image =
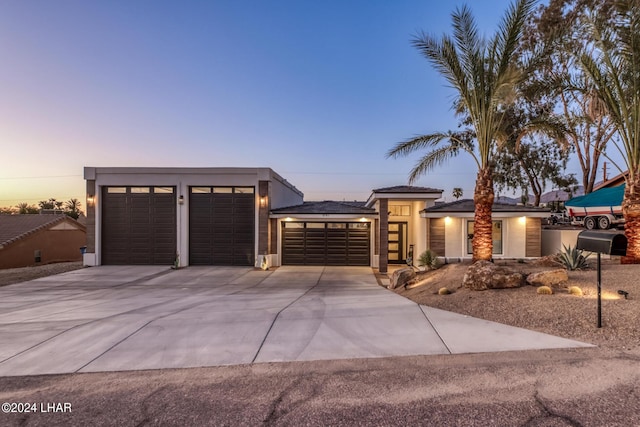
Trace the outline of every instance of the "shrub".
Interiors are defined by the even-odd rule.
[[[584,294],[581,288],[576,286],[571,286],[570,288],[569,286],[568,292],[570,295],[583,296]]]
[[[549,295],[553,294],[553,293],[552,289],[548,286],[541,286],[537,288],[537,294],[544,295]]]
[[[430,250],[426,250],[420,254],[418,260],[419,266],[423,266],[429,269],[437,269],[440,265],[440,264],[437,258],[438,256],[436,253]]]
[[[439,289],[438,294],[441,295],[448,295],[452,293],[448,288],[444,287],[443,287]]]
[[[576,248],[572,248],[570,244],[567,248],[563,243],[563,250],[558,254],[558,258],[562,265],[567,269],[571,271],[585,269],[589,267],[587,261],[588,255],[585,257],[582,250]]]

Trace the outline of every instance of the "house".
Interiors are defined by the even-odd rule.
[[[492,210],[493,226],[493,252],[494,258],[528,258],[541,256],[541,219],[549,216],[549,210],[535,207],[494,203]],[[421,216],[428,220],[428,247],[438,255],[447,259],[470,259],[472,255],[472,244],[475,206],[473,200],[464,199],[455,202],[439,204],[429,207],[422,211]]]
[[[437,206],[435,201],[442,197],[442,190],[425,187],[399,186],[374,189],[366,202],[328,201],[306,201],[299,190],[270,168],[106,168],[86,167],[84,173],[87,186],[87,249],[84,259],[86,265],[118,264],[201,265],[231,265],[260,266],[265,258],[269,266],[290,265],[341,265],[372,266],[386,273],[388,264],[405,264],[430,247],[430,219],[425,213]],[[503,256],[513,256],[510,249]]]
[[[23,215],[0,215],[0,269],[15,268],[57,262],[78,261],[82,260],[81,249],[86,243],[86,230],[84,226],[66,215],[34,214],[25,214]]]

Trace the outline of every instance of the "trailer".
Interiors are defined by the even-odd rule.
[[[584,226],[587,230],[598,229],[608,229],[612,227],[616,227],[624,224],[624,219],[621,206],[624,193],[625,185],[615,187],[605,188],[598,190],[586,195],[576,197],[565,202],[565,208],[568,216],[570,217],[572,225],[577,225]]]

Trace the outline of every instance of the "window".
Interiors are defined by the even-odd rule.
[[[155,192],[153,193],[173,193],[174,190],[173,187],[154,187],[153,191]]]
[[[233,187],[213,187],[213,193],[233,193]]]
[[[296,229],[304,228],[304,223],[300,222],[284,222],[283,224],[285,228],[291,229],[298,228]]]
[[[354,229],[365,229],[369,228],[370,224],[369,222],[362,222],[358,223],[349,223],[349,228]]]
[[[342,229],[346,228],[346,224],[344,223],[327,223],[327,228],[334,229]]]
[[[108,187],[107,190],[108,193],[120,193],[120,194],[128,192],[126,187]]]
[[[493,254],[502,254],[503,252],[502,244],[503,240],[502,235],[502,220],[494,220],[492,228]],[[474,221],[472,220],[467,222],[467,254],[473,254],[472,242],[474,231]]]
[[[136,194],[149,193],[150,191],[149,187],[131,187],[131,192],[132,194]]]
[[[209,187],[191,187],[191,193],[196,194],[207,193],[211,193],[211,188]]]
[[[252,187],[235,187],[234,190],[235,193],[249,194],[253,194],[254,192],[254,188]]]
[[[411,212],[410,205],[390,205],[389,208],[390,215],[395,216],[410,216]]]
[[[317,229],[322,228],[322,229],[325,228],[325,223],[313,223],[309,222],[307,223],[306,224],[306,228],[310,229],[311,228]]]

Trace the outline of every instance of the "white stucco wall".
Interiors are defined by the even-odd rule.
[[[502,221],[502,226],[503,254],[495,254],[495,258],[524,258],[526,251],[526,223],[519,217],[506,217],[502,218],[494,218]],[[450,217],[445,219],[445,257],[450,258],[471,258],[471,254],[467,254],[467,222],[474,219],[471,217]]]
[[[577,238],[582,229],[568,230],[548,230],[542,229],[542,256],[553,255],[563,250],[563,245],[567,246],[575,247],[577,243]]]

